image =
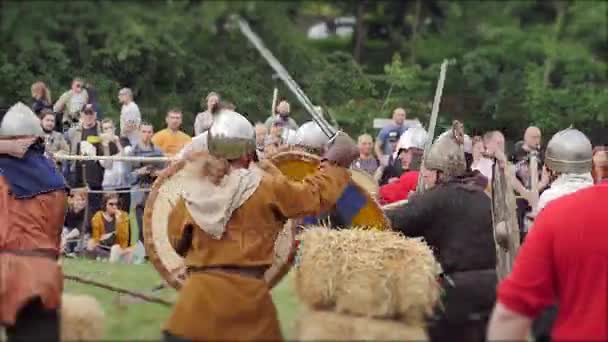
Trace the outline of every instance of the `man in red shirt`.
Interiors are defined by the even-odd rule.
[[[525,340],[529,332],[533,319],[539,315],[544,307],[558,302],[558,315],[552,333],[552,338],[556,340],[608,340],[608,226],[608,217],[605,213],[608,196],[608,183],[605,179],[598,184],[557,199],[548,204],[535,220],[534,229],[530,232],[517,257],[513,271],[502,283],[498,290],[498,298],[488,330],[488,340]]]

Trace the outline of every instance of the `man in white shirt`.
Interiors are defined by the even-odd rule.
[[[141,114],[138,106],[133,100],[133,94],[130,88],[122,88],[118,94],[119,101],[122,105],[120,119],[120,126],[121,136],[128,138],[131,145],[133,146],[137,144],[139,126],[141,122]]]

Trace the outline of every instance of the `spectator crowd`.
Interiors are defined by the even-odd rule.
[[[200,101],[203,111],[194,116],[193,137],[183,131],[183,111],[172,107],[166,112],[165,127],[157,129],[144,119],[131,89],[122,87],[117,95],[121,115],[117,121],[102,117],[94,87],[80,78],[74,78],[69,89],[53,103],[50,90],[43,82],[36,82],[31,86],[32,109],[39,117],[46,136],[46,148],[50,155],[161,157],[182,158],[187,152],[203,148],[206,144],[206,132],[212,125],[214,116],[221,108],[235,110],[234,104],[223,101],[219,93],[211,92]],[[111,260],[142,261],[143,249],[142,218],[148,191],[158,174],[166,165],[158,162],[131,162],[108,160],[63,161],[56,157],[56,162],[72,190],[65,222],[64,236],[66,253],[84,252],[93,257],[107,257]],[[531,191],[530,170],[530,156],[533,151],[538,159],[539,191],[544,190],[550,184],[550,174],[543,168],[541,148],[542,136],[539,127],[530,127],[523,133],[523,139],[515,145],[515,150],[510,157],[506,156],[504,135],[498,131],[490,131],[481,136],[465,137],[464,144],[468,167],[486,177],[489,189],[492,182],[494,157],[509,166],[508,173],[517,195],[518,218],[522,239],[526,233],[526,216],[538,201],[538,192]],[[380,185],[379,202],[385,204],[407,199],[410,192],[416,189],[419,172],[406,172],[412,168],[412,149],[403,146],[399,140],[408,129],[413,128],[405,108],[393,109],[391,122],[383,127],[375,139],[369,133],[358,136],[359,155],[350,168],[366,173]],[[299,124],[290,116],[290,104],[284,99],[277,104],[275,111],[266,120],[255,125],[256,142],[259,158],[274,153],[284,145],[292,142]],[[131,237],[135,230],[139,232],[137,240]],[[131,255],[137,248],[139,258]]]

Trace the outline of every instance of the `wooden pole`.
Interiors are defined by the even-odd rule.
[[[276,109],[278,97],[278,88],[275,87],[273,91],[273,96],[271,108],[271,114],[270,114],[273,118],[276,113]]]
[[[120,288],[114,286],[91,280],[72,275],[64,274],[64,278],[70,280],[85,284],[94,286],[115,292],[129,295],[143,300],[149,302],[160,304],[169,307],[170,307],[174,304],[170,302],[161,298],[148,295],[142,293]]]

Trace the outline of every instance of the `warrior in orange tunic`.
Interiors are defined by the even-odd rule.
[[[40,122],[33,112],[23,104],[19,103],[4,113],[0,113],[0,327],[5,325],[8,341],[59,341],[59,318],[58,311],[63,285],[63,276],[57,261],[59,255],[60,237],[65,212],[66,188],[63,178],[56,170],[53,162],[44,156],[44,141],[39,138],[45,135],[40,127]]]
[[[251,163],[255,150],[254,130],[252,125],[237,112],[223,111],[217,116],[209,132],[209,154],[204,162],[192,160],[184,167],[200,167],[202,176],[195,189],[187,189],[174,210],[170,221],[186,223],[171,225],[169,235],[172,245],[185,259],[189,275],[179,293],[179,298],[164,330],[166,341],[236,340],[278,340],[282,338],[276,310],[271,298],[268,285],[263,278],[264,271],[272,264],[274,242],[287,219],[319,214],[331,208],[344,190],[350,179],[349,173],[345,168],[357,157],[357,150],[353,141],[345,135],[338,135],[326,156],[327,160],[317,173],[300,182],[290,181],[268,162],[257,164]]]

